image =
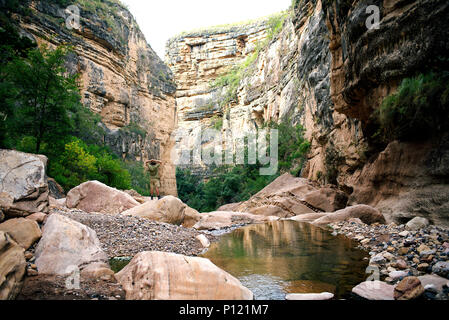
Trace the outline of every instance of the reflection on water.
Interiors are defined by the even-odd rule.
[[[236,277],[255,294],[256,299],[284,299],[286,293],[317,293],[326,291],[334,293],[337,298],[347,298],[352,288],[366,278],[365,270],[368,264],[363,258],[368,254],[355,248],[356,244],[351,240],[341,236],[335,237],[327,231],[309,224],[292,221],[277,221],[264,224],[253,225],[236,230],[222,237],[218,243],[214,243],[204,256],[220,267]]]

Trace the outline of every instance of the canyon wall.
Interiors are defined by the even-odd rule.
[[[267,36],[267,21],[263,19],[258,21],[240,25],[218,27],[200,31],[186,32],[171,39],[167,42],[166,63],[174,73],[177,87],[176,98],[178,113],[178,130],[181,136],[190,135],[192,142],[196,139],[199,129],[211,128],[214,123],[223,119],[223,108],[219,106],[223,89],[212,88],[213,81],[227,73],[234,67],[246,59],[255,49],[258,43],[264,40]],[[178,167],[189,168],[194,174],[206,177],[212,173],[209,166],[199,163],[191,163],[187,165],[182,164]]]
[[[345,1],[298,0],[286,18],[282,29],[260,51],[255,61],[245,71],[234,99],[224,105],[219,103],[225,99],[226,88],[216,88],[209,84],[253,53],[253,45],[242,51],[238,35],[231,30],[212,36],[206,30],[186,38],[178,37],[170,41],[167,50],[167,59],[179,88],[183,88],[176,96],[179,109],[179,127],[192,136],[194,141],[200,129],[211,127],[219,128],[224,138],[230,130],[234,135],[259,129],[269,121],[301,123],[306,131],[305,136],[311,143],[311,150],[301,175],[324,184],[335,184],[349,195],[351,204],[364,203],[379,207],[390,221],[404,222],[416,215],[425,216],[435,223],[448,224],[449,166],[448,139],[444,135],[439,141],[403,142],[396,141],[386,146],[373,145],[371,137],[375,132],[372,116],[385,96],[395,91],[403,78],[425,71],[435,60],[439,53],[447,58],[448,22],[443,17],[448,15],[448,1],[355,1],[351,4]],[[367,17],[366,9],[372,3],[380,8],[380,28],[369,30],[365,24]],[[203,175],[210,173],[210,167],[204,164],[187,166],[194,174]],[[202,141],[203,147],[208,145],[207,139]],[[231,39],[226,44],[219,39]]]
[[[306,130],[305,135],[312,145],[306,168],[303,171],[303,176],[326,183],[336,183],[338,171],[343,176],[361,166],[361,151],[366,147],[359,121],[334,111],[334,106],[330,93],[331,54],[329,48],[329,34],[326,24],[326,19],[320,1],[306,1],[304,5],[287,14],[281,31],[270,40],[266,40],[269,26],[266,20],[260,22],[265,31],[239,53],[239,38],[254,33],[254,25],[242,26],[237,34],[232,29],[221,34],[219,38],[210,36],[208,31],[191,35],[191,39],[201,43],[195,54],[197,58],[193,60],[189,41],[184,38],[175,38],[170,41],[167,50],[167,62],[173,71],[178,88],[177,101],[179,112],[178,127],[194,137],[201,128],[214,127],[218,119],[223,138],[231,132],[234,137],[260,129],[269,121],[288,121],[292,124],[301,123]],[[219,103],[224,99],[226,88],[215,88],[209,84],[254,53],[256,42],[265,43],[253,64],[246,69],[239,86],[235,99],[223,106]],[[191,165],[187,166],[195,174],[207,176],[210,172],[209,167],[205,165],[199,166]],[[223,53],[224,58],[210,53],[216,51],[234,53],[233,58],[228,58],[229,54]],[[214,66],[213,72],[197,72],[199,64],[200,69],[211,70],[203,66]],[[191,90],[191,83],[201,84],[201,90]],[[221,38],[230,39],[225,50]],[[326,168],[333,165],[332,173]],[[202,145],[207,145],[207,139]]]
[[[399,0],[355,1],[351,3],[339,1],[324,1],[324,10],[326,14],[326,22],[330,35],[330,49],[332,57],[331,75],[331,95],[334,102],[336,111],[361,121],[364,136],[368,139],[376,132],[376,126],[373,115],[385,97],[396,90],[402,79],[433,70],[448,70],[447,59],[449,55],[449,3],[444,0],[405,1]],[[376,206],[391,220],[402,222],[406,221],[415,215],[422,215],[436,223],[449,224],[449,138],[447,132],[430,140],[401,142],[393,141],[388,146],[380,148],[374,143],[368,143],[366,152],[369,156],[363,168],[359,168],[350,176],[338,182],[349,187],[352,192],[351,203],[366,203]],[[365,24],[368,17],[367,9],[368,5],[377,5],[380,15],[379,28],[368,29]]]
[[[162,194],[177,195],[175,168],[170,159],[172,143],[169,138],[176,125],[176,108],[175,93],[176,89],[171,71],[160,59],[148,44],[134,19],[128,10],[116,1],[105,1],[102,8],[93,8],[86,7],[76,1],[69,2],[79,7],[79,26],[72,22],[71,28],[67,28],[66,20],[75,12],[59,5],[57,1],[33,1],[29,3],[30,14],[15,17],[22,30],[22,34],[32,38],[40,44],[46,43],[52,46],[63,44],[70,44],[74,50],[67,60],[68,71],[81,74],[81,94],[83,104],[101,116],[106,133],[103,140],[115,153],[125,159],[140,161],[153,158],[161,159],[164,163],[161,173]],[[98,5],[93,1],[92,6]]]

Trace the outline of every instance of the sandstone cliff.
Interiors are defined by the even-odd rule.
[[[439,142],[427,141],[416,143],[395,142],[387,146],[379,146],[370,140],[376,129],[373,124],[373,114],[385,97],[396,89],[401,80],[436,64],[439,56],[448,57],[447,30],[448,3],[444,1],[373,1],[380,9],[380,28],[370,30],[365,26],[367,1],[355,1],[352,5],[345,1],[297,0],[281,31],[260,50],[257,58],[241,79],[235,99],[222,106],[226,89],[218,89],[207,85],[231,68],[230,63],[237,64],[253,52],[251,46],[238,55],[240,40],[231,30],[221,33],[220,37],[233,40],[226,45],[205,31],[192,35],[189,41],[184,38],[173,38],[168,45],[168,64],[172,68],[178,87],[185,88],[176,95],[180,111],[179,126],[194,137],[199,127],[219,127],[224,137],[228,130],[239,133],[259,128],[268,121],[289,121],[293,124],[300,123],[306,128],[306,137],[312,145],[307,164],[301,175],[318,182],[335,184],[350,196],[350,204],[364,203],[379,207],[389,220],[404,221],[417,214],[425,216],[438,223],[447,223],[448,209],[445,199],[449,198],[447,137]],[[210,169],[206,166],[190,166],[195,174],[204,174]],[[233,60],[223,53],[223,57],[213,52],[227,52],[223,47],[234,53]]]
[[[326,22],[330,35],[330,50],[332,55],[331,78],[331,95],[337,111],[362,122],[363,135],[369,140],[376,128],[373,122],[373,111],[377,109],[384,98],[396,89],[403,78],[434,70],[447,69],[449,25],[449,3],[445,1],[413,1],[385,0],[383,1],[356,1],[350,5],[344,1],[325,1]],[[389,218],[402,222],[417,214],[425,216],[434,222],[448,224],[449,211],[447,200],[449,196],[448,178],[449,174],[449,147],[447,133],[436,139],[417,142],[392,142],[384,149],[369,142],[367,152],[370,157],[365,166],[357,170],[350,176],[340,177],[339,182],[347,186],[352,193],[351,202],[367,203],[379,207]],[[379,29],[366,29],[365,22],[368,16],[366,9],[369,4],[377,5],[380,10]]]
[[[22,33],[40,43],[47,43],[51,45],[70,44],[76,53],[69,57],[67,64],[69,71],[80,73],[82,102],[93,111],[101,115],[106,131],[104,141],[115,153],[124,158],[138,161],[150,158],[158,158],[165,162],[161,173],[162,193],[176,195],[175,167],[170,162],[171,143],[169,138],[176,124],[175,87],[170,69],[163,63],[148,44],[130,12],[117,1],[108,0],[102,3],[102,7],[92,9],[96,2],[91,3],[88,7],[84,1],[65,1],[80,8],[80,25],[72,24],[72,29],[67,28],[66,19],[74,13],[60,5],[61,1],[29,1],[30,14],[15,17],[22,29]]]

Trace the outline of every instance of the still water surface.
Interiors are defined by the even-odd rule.
[[[329,231],[309,224],[292,221],[277,221],[264,224],[253,225],[241,228],[222,236],[219,242],[212,244],[209,250],[203,256],[210,259],[213,263],[239,279],[242,283],[254,293],[256,299],[271,300],[283,300],[287,293],[309,293],[330,292],[334,293],[337,299],[348,298],[353,287],[367,278],[365,271],[368,264],[367,260],[363,260],[367,253],[356,248],[357,243],[342,236],[333,237]]]

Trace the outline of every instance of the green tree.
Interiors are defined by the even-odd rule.
[[[14,121],[10,123],[10,130],[18,135],[29,135],[36,138],[36,145],[35,152],[39,154],[43,141],[55,149],[55,143],[60,142],[60,137],[68,135],[73,127],[73,122],[69,113],[80,107],[80,98],[77,83],[77,75],[72,76],[67,74],[64,65],[64,59],[68,51],[67,47],[61,47],[51,50],[44,46],[40,49],[31,50],[26,58],[17,57],[10,62],[7,67],[7,72],[14,91]]]

